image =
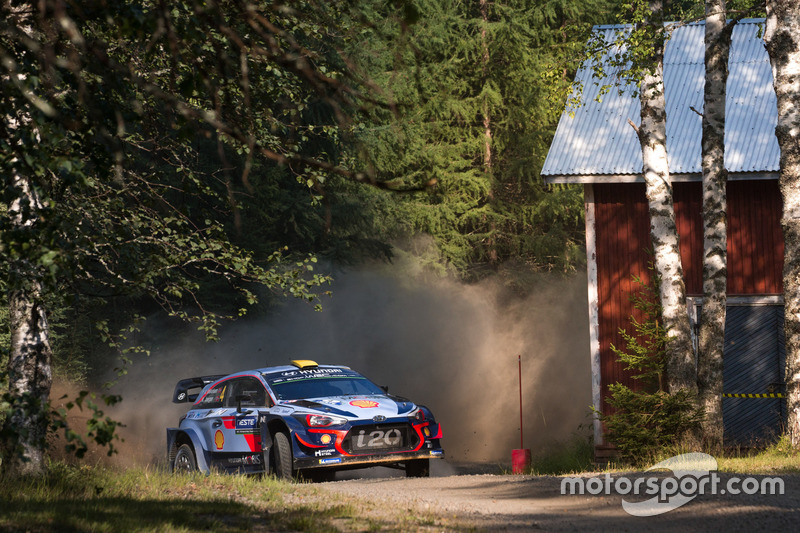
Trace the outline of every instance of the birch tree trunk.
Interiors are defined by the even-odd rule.
[[[661,278],[660,291],[664,325],[668,335],[667,350],[668,354],[667,375],[669,391],[674,392],[683,389],[696,392],[697,388],[695,364],[689,318],[686,307],[685,287],[679,247],[679,241],[674,211],[673,194],[668,165],[666,145],[666,110],[663,79],[663,64],[664,40],[656,37],[650,59],[651,68],[645,73],[640,86],[641,124],[636,128],[642,150],[643,170],[651,224],[650,230],[656,271]],[[652,18],[647,24],[658,24],[656,33],[661,31],[663,6],[660,0],[649,2]]]
[[[41,201],[30,179],[20,171],[21,162],[13,157],[2,170],[4,187],[12,191],[13,201],[8,205],[6,226],[12,235],[5,259],[9,264],[8,290],[11,343],[6,371],[8,378],[7,400],[9,404],[9,411],[0,431],[0,471],[5,476],[14,476],[43,473],[49,417],[48,403],[52,379],[50,342],[40,272],[35,255],[38,226],[43,217]],[[17,28],[29,36],[33,34],[30,25],[31,9],[25,3],[15,6],[6,0],[4,12],[10,13]],[[25,111],[16,116],[2,116],[3,124],[7,132],[35,127]],[[38,139],[34,130],[28,139]],[[10,83],[6,77],[1,82]]]
[[[11,343],[7,368],[10,411],[2,427],[0,446],[2,450],[2,472],[4,476],[34,475],[43,473],[45,468],[44,458],[49,417],[48,407],[49,395],[52,383],[50,335],[38,269],[32,260],[23,255],[11,258],[12,264],[9,295]],[[20,240],[34,239],[33,232],[41,211],[41,204],[29,180],[14,172],[13,187],[19,198],[10,206],[8,214],[12,230]]]
[[[728,76],[728,63],[732,26],[726,26],[726,0],[707,0],[705,6],[705,83],[702,125],[703,215],[704,233],[703,278],[703,304],[698,346],[698,396],[705,415],[702,427],[702,437],[709,450],[719,449],[723,442],[722,398],[723,388],[723,358],[727,295],[727,200],[726,195],[727,171],[724,165],[725,151],[724,145],[726,84]]]
[[[800,447],[800,4],[795,0],[766,0],[767,17],[764,38],[772,67],[775,93],[777,97],[778,119],[776,135],[780,150],[780,187],[783,199],[782,225],[784,236],[785,250],[783,276],[785,311],[785,341],[788,420],[787,432],[795,449]]]

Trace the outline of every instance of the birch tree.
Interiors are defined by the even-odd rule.
[[[725,147],[724,143],[726,86],[728,74],[728,61],[733,23],[726,24],[726,0],[707,0],[705,4],[705,75],[704,104],[702,116],[702,152],[704,245],[703,250],[703,302],[698,343],[698,386],[699,400],[705,414],[702,429],[704,442],[714,450],[722,445],[723,433],[722,406],[723,378],[723,360],[727,294],[727,200],[726,196],[727,172],[724,164],[725,156]]]
[[[785,315],[785,336],[787,403],[788,417],[787,432],[795,449],[800,447],[800,4],[795,0],[766,0],[767,17],[764,39],[772,67],[774,88],[777,98],[778,121],[775,132],[780,150],[780,173],[779,184],[783,199],[782,226],[785,246],[783,276]]]
[[[663,74],[663,60],[666,37],[664,25],[664,7],[661,0],[649,0],[641,30],[645,33],[647,46],[635,53],[641,54],[642,74],[639,93],[641,122],[638,127],[631,121],[641,144],[643,164],[642,171],[645,183],[650,216],[650,233],[654,254],[653,260],[656,271],[660,278],[660,298],[662,306],[662,316],[667,336],[667,377],[670,394],[683,390],[696,393],[697,388],[694,355],[691,340],[691,329],[686,307],[686,295],[673,202],[673,191],[667,157],[666,136],[666,107]]]
[[[0,369],[0,468],[5,476],[42,473],[46,434],[51,420],[47,402],[51,381],[50,338],[45,301],[54,301],[64,285],[88,298],[112,294],[151,301],[168,315],[193,322],[212,339],[219,322],[244,314],[262,292],[314,300],[317,288],[328,279],[313,272],[313,257],[294,256],[289,262],[282,246],[258,256],[234,242],[225,229],[238,223],[236,183],[246,190],[257,171],[288,174],[311,189],[333,174],[360,183],[371,177],[344,166],[337,139],[369,90],[346,67],[335,46],[347,17],[335,4],[294,1],[277,5],[236,0],[224,3],[181,0],[169,4],[122,2],[80,5],[60,0],[25,2],[3,0],[0,7],[0,247],[4,260],[0,266],[10,301],[11,353],[6,369]],[[211,278],[235,295],[233,310],[226,310],[214,300]],[[210,152],[218,156],[213,173],[201,164]]]

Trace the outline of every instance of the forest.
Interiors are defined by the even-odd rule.
[[[3,2],[2,42],[4,131],[0,153],[4,170],[2,235],[3,265],[2,315],[4,387],[15,388],[6,360],[12,343],[9,324],[28,316],[29,328],[12,328],[44,353],[22,409],[32,415],[54,375],[92,385],[94,377],[148,349],[129,340],[145,321],[168,317],[193,323],[213,341],[221,324],[247,314],[269,313],[273,303],[289,296],[320,306],[320,296],[334,289],[337,269],[406,254],[417,256],[427,272],[471,283],[506,270],[513,282],[532,272],[569,272],[582,268],[582,190],[566,187],[547,190],[538,176],[591,23],[614,19],[609,4],[594,0],[467,2],[449,0],[329,2],[180,1],[54,2]],[[6,409],[16,400],[5,394]]]
[[[256,2],[244,0],[45,1],[34,3],[6,0],[2,4],[0,45],[3,128],[0,144],[3,184],[0,248],[3,255],[0,297],[2,404],[4,453],[33,453],[53,422],[43,406],[54,376],[93,386],[112,367],[124,373],[132,357],[149,351],[134,339],[145,322],[189,322],[213,342],[222,325],[241,317],[274,314],[277,303],[294,297],[324,309],[326,295],[336,291],[336,276],[348,268],[411,256],[427,275],[455,280],[464,287],[495,277],[521,295],[530,290],[531,275],[558,276],[581,271],[585,264],[582,188],[544,185],[539,173],[593,24],[620,23],[639,5],[600,0],[389,0]],[[702,4],[688,1],[669,4],[676,17],[702,16]],[[21,345],[34,354],[16,367],[12,353]],[[102,441],[113,421],[95,432]],[[21,439],[14,427],[32,428]]]

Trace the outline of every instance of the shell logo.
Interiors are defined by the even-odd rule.
[[[222,449],[224,444],[224,435],[222,431],[221,430],[217,430],[215,434],[214,441],[217,449]]]
[[[372,408],[377,407],[380,403],[370,400],[361,399],[359,400],[353,400],[348,404],[361,408]]]
[[[332,439],[331,435],[327,434],[323,434],[320,438],[321,443],[324,444],[328,444],[330,443]]]

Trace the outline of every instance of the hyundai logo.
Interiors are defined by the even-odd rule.
[[[382,415],[375,415],[372,420],[376,422],[381,422],[385,421],[386,417]]]

